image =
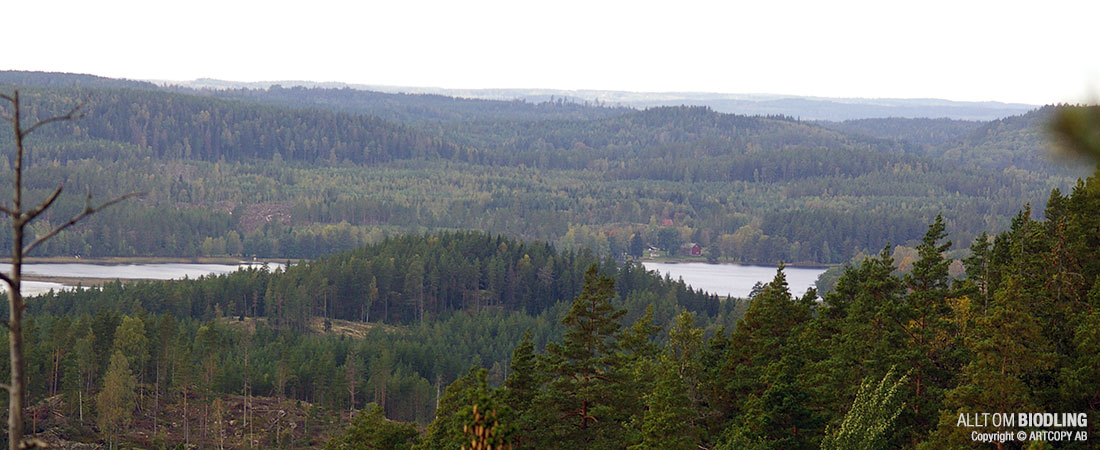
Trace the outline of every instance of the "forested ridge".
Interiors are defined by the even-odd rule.
[[[788,117],[723,115],[703,107],[661,107],[642,111],[559,101],[535,104],[328,89],[290,89],[202,91],[77,75],[6,72],[0,78],[7,90],[22,86],[32,117],[61,111],[86,100],[86,115],[77,122],[43,129],[33,140],[31,198],[43,197],[58,184],[104,197],[123,192],[149,193],[124,211],[97,217],[40,249],[42,256],[243,256],[312,258],[377,241],[386,235],[452,229],[476,229],[551,242],[562,248],[590,248],[602,255],[623,256],[632,237],[674,252],[672,243],[697,242],[718,259],[743,262],[838,263],[860,254],[872,254],[886,242],[914,245],[913,237],[940,211],[960,211],[945,224],[952,238],[967,242],[984,230],[1005,228],[1022,200],[1040,207],[1051,187],[1069,188],[1073,174],[1047,168],[1040,122],[1044,112],[987,123],[918,120],[840,125],[837,131]],[[63,196],[56,216],[82,207],[80,196]]]
[[[632,265],[597,259],[592,252],[559,253],[545,243],[527,243],[475,232],[403,236],[280,271],[253,270],[192,280],[119,284],[43,296],[31,303],[28,330],[32,398],[71,421],[64,428],[53,418],[40,429],[71,440],[93,440],[107,432],[116,399],[100,396],[121,376],[137,398],[117,400],[130,415],[117,426],[122,439],[145,447],[185,440],[202,445],[242,446],[245,439],[335,448],[457,448],[473,439],[520,448],[846,448],[844,442],[872,442],[872,448],[983,448],[958,421],[959,415],[979,411],[1047,411],[1087,413],[1092,424],[1098,406],[1096,330],[1100,329],[1100,253],[1100,177],[1078,182],[1069,194],[1052,191],[1042,218],[1026,204],[1003,233],[980,236],[970,245],[963,278],[950,277],[945,220],[938,215],[922,234],[909,274],[898,275],[890,246],[844,271],[833,290],[818,302],[815,291],[792,297],[781,268],[772,282],[756,290],[749,302],[713,298]],[[239,407],[252,397],[301,413],[314,427],[281,432],[262,410],[259,433],[224,425],[248,414]],[[146,436],[153,416],[166,428],[155,443]],[[1094,448],[1089,441],[1065,443],[1058,448]],[[360,410],[350,422],[342,410]]]
[[[394,94],[345,88],[339,89],[272,86],[268,89],[236,89],[200,90],[199,94],[222,98],[293,107],[322,109],[375,116],[393,122],[429,124],[458,121],[507,120],[591,119],[615,116],[633,111],[627,108],[592,105],[561,100],[552,102],[532,103],[521,101],[500,101],[459,98],[440,95],[414,94]],[[182,92],[196,92],[189,89],[181,89]]]

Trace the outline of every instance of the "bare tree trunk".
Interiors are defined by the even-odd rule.
[[[96,207],[90,205],[91,193],[87,196],[84,209],[64,223],[24,246],[25,228],[31,221],[48,209],[61,193],[63,186],[59,186],[43,202],[28,210],[23,210],[22,187],[24,148],[24,138],[41,126],[53,122],[74,120],[79,118],[78,112],[83,105],[78,105],[67,114],[39,120],[27,128],[22,128],[19,93],[16,89],[11,96],[0,94],[0,98],[12,104],[12,115],[0,114],[2,118],[12,124],[16,150],[15,158],[12,206],[0,206],[0,211],[10,216],[12,220],[13,249],[10,274],[0,274],[0,279],[8,285],[9,319],[4,324],[9,333],[10,384],[0,386],[9,393],[8,441],[10,450],[37,446],[38,442],[24,442],[24,404],[26,400],[26,384],[24,368],[22,321],[24,304],[21,292],[21,268],[24,257],[37,246],[86,217],[102,209],[138,194],[134,193],[121,196]]]
[[[189,430],[188,403],[188,389],[185,387],[183,391],[183,412],[185,443],[185,448],[189,443]]]
[[[9,334],[10,369],[9,404],[9,449],[16,450],[22,447],[24,422],[23,418],[24,396],[25,392],[22,324],[23,302],[21,294],[21,270],[23,251],[25,216],[22,212],[22,193],[23,131],[21,124],[18,90],[11,100],[14,108],[12,119],[16,144],[16,156],[14,170],[14,185],[12,214],[13,248],[11,271],[6,281],[9,287],[8,295],[9,301],[9,319],[7,323]]]
[[[158,424],[157,422],[159,410],[159,401],[161,385],[161,366],[162,362],[158,360],[156,367],[156,381],[154,389],[154,405],[152,415],[153,413],[153,435],[156,436],[158,431]]]

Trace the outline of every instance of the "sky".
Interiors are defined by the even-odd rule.
[[[1100,16],[1100,1],[927,0],[915,2],[835,0],[829,1],[588,1],[402,0],[370,1],[173,1],[54,0],[12,2],[4,7],[4,36],[19,38],[2,46],[0,69],[74,72],[121,78],[161,80],[221,79],[237,81],[305,80],[416,87],[590,89],[647,92],[766,93],[828,97],[917,98],[1028,103],[1095,102],[1100,92],[1100,58],[1095,30]]]

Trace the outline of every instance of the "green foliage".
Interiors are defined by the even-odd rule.
[[[855,399],[840,425],[828,431],[821,445],[822,450],[878,450],[888,448],[888,440],[892,427],[904,408],[904,387],[907,383],[907,376],[898,377],[892,369],[877,383],[871,378],[865,379],[861,384]]]
[[[1085,157],[1095,162],[1100,161],[1100,106],[1061,106],[1055,113],[1054,118],[1051,122],[1051,128],[1061,140],[1064,148],[1079,157]]]
[[[538,427],[543,411],[537,410],[534,401],[544,382],[544,374],[538,366],[538,358],[534,351],[534,347],[529,330],[513,352],[510,366],[511,371],[499,394],[505,407],[513,412],[510,419],[514,427],[513,441],[516,448],[529,448],[532,442],[536,442],[541,434]]]
[[[774,279],[752,301],[748,310],[731,337],[723,363],[726,397],[738,403],[726,406],[732,418],[722,437],[719,448],[800,448],[814,445],[823,426],[822,419],[812,403],[814,399],[812,386],[802,370],[807,364],[809,357],[805,333],[813,318],[814,299],[792,299],[781,264]]]
[[[411,449],[417,440],[418,433],[415,427],[410,424],[391,421],[385,418],[380,406],[372,403],[356,415],[351,424],[341,436],[332,439],[325,446],[325,450],[354,449]]]
[[[486,371],[482,369],[477,371],[475,383],[465,391],[465,403],[460,411],[456,415],[456,420],[461,424],[460,433],[455,436],[463,449],[476,450],[504,449],[513,438],[513,426],[508,422],[511,418],[511,411],[490,392],[486,380]]]
[[[98,414],[97,423],[100,429],[107,434],[109,442],[116,442],[117,435],[130,425],[133,420],[133,412],[135,405],[135,394],[136,380],[129,368],[130,363],[120,351],[115,351],[110,358],[110,364],[104,377],[103,387],[96,399]]]
[[[695,413],[687,387],[679,369],[679,365],[671,354],[665,352],[660,355],[652,369],[647,375],[655,380],[651,389],[644,396],[645,409],[641,426],[641,443],[628,447],[632,450],[661,449],[698,449],[699,431],[695,423]]]
[[[622,402],[620,386],[624,376],[617,337],[621,327],[619,320],[625,312],[616,308],[612,303],[615,293],[614,280],[599,275],[596,265],[591,265],[585,274],[583,290],[574,300],[568,314],[561,320],[566,329],[561,344],[553,342],[547,345],[545,364],[549,377],[546,389],[536,401],[549,419],[543,430],[553,442],[587,448],[605,448],[613,445],[621,431],[613,418],[622,413],[615,407]]]
[[[145,326],[140,318],[127,316],[123,318],[121,323],[115,333],[114,349],[120,352],[129,360],[132,373],[138,373],[142,372],[149,358],[149,352],[148,348],[149,342],[145,334]]]
[[[521,448],[573,447],[850,448],[958,447],[968,444],[951,422],[961,409],[1096,411],[1100,291],[1100,180],[1080,181],[1066,197],[1057,189],[1046,198],[1045,220],[1033,220],[1030,206],[1012,218],[1022,199],[1040,205],[1047,189],[1067,181],[1035,158],[1035,126],[1049,110],[979,125],[939,121],[888,122],[896,128],[871,140],[784,118],[722,115],[704,108],[655,108],[647,111],[591,110],[575,105],[509,105],[416,98],[427,111],[377,106],[399,97],[360,95],[328,111],[259,106],[211,97],[230,97],[281,105],[318,105],[331,91],[167,93],[136,85],[53,91],[33,90],[46,114],[87,93],[95,104],[94,118],[47,134],[31,165],[42,174],[28,197],[42,197],[59,180],[84,184],[96,192],[148,191],[142,205],[73,229],[42,249],[44,254],[293,256],[317,259],[274,272],[259,270],[178,282],[113,283],[77,292],[51,293],[31,303],[26,332],[31,401],[64,391],[96,396],[101,428],[112,434],[126,425],[134,409],[135,373],[172,401],[200,403],[244,391],[310,402],[317,423],[326,407],[344,408],[359,375],[365,376],[363,399],[375,402],[332,447],[409,446],[417,433],[388,419],[431,424],[423,448],[455,448],[471,437],[462,430]],[[823,302],[790,296],[782,269],[746,303],[720,300],[603,255],[637,254],[647,235],[672,252],[684,241],[698,241],[711,260],[839,262],[893,241],[916,248],[912,273],[897,277],[890,247],[843,270]],[[962,282],[950,278],[947,237],[975,241]],[[458,226],[546,240],[527,242],[479,232],[449,231]],[[413,127],[348,112],[383,111]],[[61,203],[57,214],[80,210],[79,202]],[[525,115],[522,120],[498,120],[511,111]],[[910,375],[894,381],[892,368]],[[731,335],[719,325],[738,323]]]
[[[129,374],[145,372],[166,397],[197,403],[242,390],[246,380],[254,395],[283,395],[325,407],[347,408],[347,385],[332,373],[352,367],[366,376],[362,399],[380,403],[376,416],[423,423],[435,418],[422,444],[423,448],[457,448],[467,443],[462,424],[492,428],[495,442],[525,449],[577,444],[597,448],[706,446],[712,448],[810,448],[873,440],[879,448],[953,447],[967,444],[955,422],[960,409],[1094,411],[1097,316],[1090,311],[1100,302],[1096,179],[1081,182],[1070,195],[1052,194],[1046,222],[1021,212],[1008,232],[976,241],[965,280],[952,282],[946,270],[945,220],[934,220],[917,249],[912,273],[903,278],[895,274],[891,247],[846,269],[820,304],[812,296],[791,297],[781,268],[772,282],[760,287],[732,335],[718,326],[744,304],[693,294],[686,286],[610,260],[594,267],[594,256],[555,252],[547,246],[467,233],[387,239],[369,248],[277,272],[253,271],[198,280],[117,285],[45,296],[30,305],[33,313],[26,327],[32,399],[47,396],[51,385],[51,360],[58,344],[72,335],[74,353],[61,356],[66,391],[101,395],[120,361],[107,361],[97,348],[147,348],[147,360]],[[493,274],[530,273],[533,292],[551,292],[540,314],[531,317],[520,303],[499,302],[490,295],[466,298],[465,309],[417,316],[418,302],[398,300],[417,295],[400,272],[424,263],[423,295],[430,300],[437,278],[469,276],[468,290],[497,292]],[[356,318],[369,303],[371,322],[356,339],[326,335],[321,325],[295,325],[294,315],[316,311]],[[492,367],[504,386],[493,389],[483,368],[469,372],[470,366]],[[244,311],[250,323],[215,315],[230,309]],[[857,418],[889,419],[900,409],[896,420],[857,425]],[[434,411],[435,391],[454,379]],[[372,275],[364,282],[355,277],[354,266]],[[859,412],[889,406],[890,415]],[[333,331],[352,323],[334,317]],[[368,300],[348,286],[366,286]],[[890,369],[911,374],[896,380]],[[467,271],[435,272],[465,265]],[[248,370],[243,370],[244,348],[248,349]],[[190,315],[169,319],[174,310]],[[556,300],[569,292],[573,302]]]

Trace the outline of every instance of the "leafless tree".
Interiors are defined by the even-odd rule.
[[[29,448],[39,445],[37,441],[24,439],[23,433],[24,423],[23,411],[26,391],[23,354],[22,318],[24,311],[24,304],[20,289],[22,280],[22,264],[24,259],[34,248],[83,219],[105,208],[140,194],[134,193],[124,195],[95,206],[91,202],[91,193],[86,196],[84,210],[25,245],[25,231],[27,226],[50,207],[62,192],[64,186],[58,186],[45,200],[29,209],[24,208],[23,199],[24,139],[40,127],[51,123],[79,119],[83,102],[64,115],[40,119],[25,128],[22,124],[19,90],[15,90],[11,95],[0,94],[0,99],[10,103],[10,115],[6,110],[0,116],[12,124],[15,144],[13,196],[11,205],[0,205],[0,212],[10,216],[13,235],[11,269],[8,274],[0,273],[0,279],[8,285],[9,317],[3,324],[9,333],[10,369],[10,384],[0,384],[1,388],[9,393],[8,441],[10,450]]]

